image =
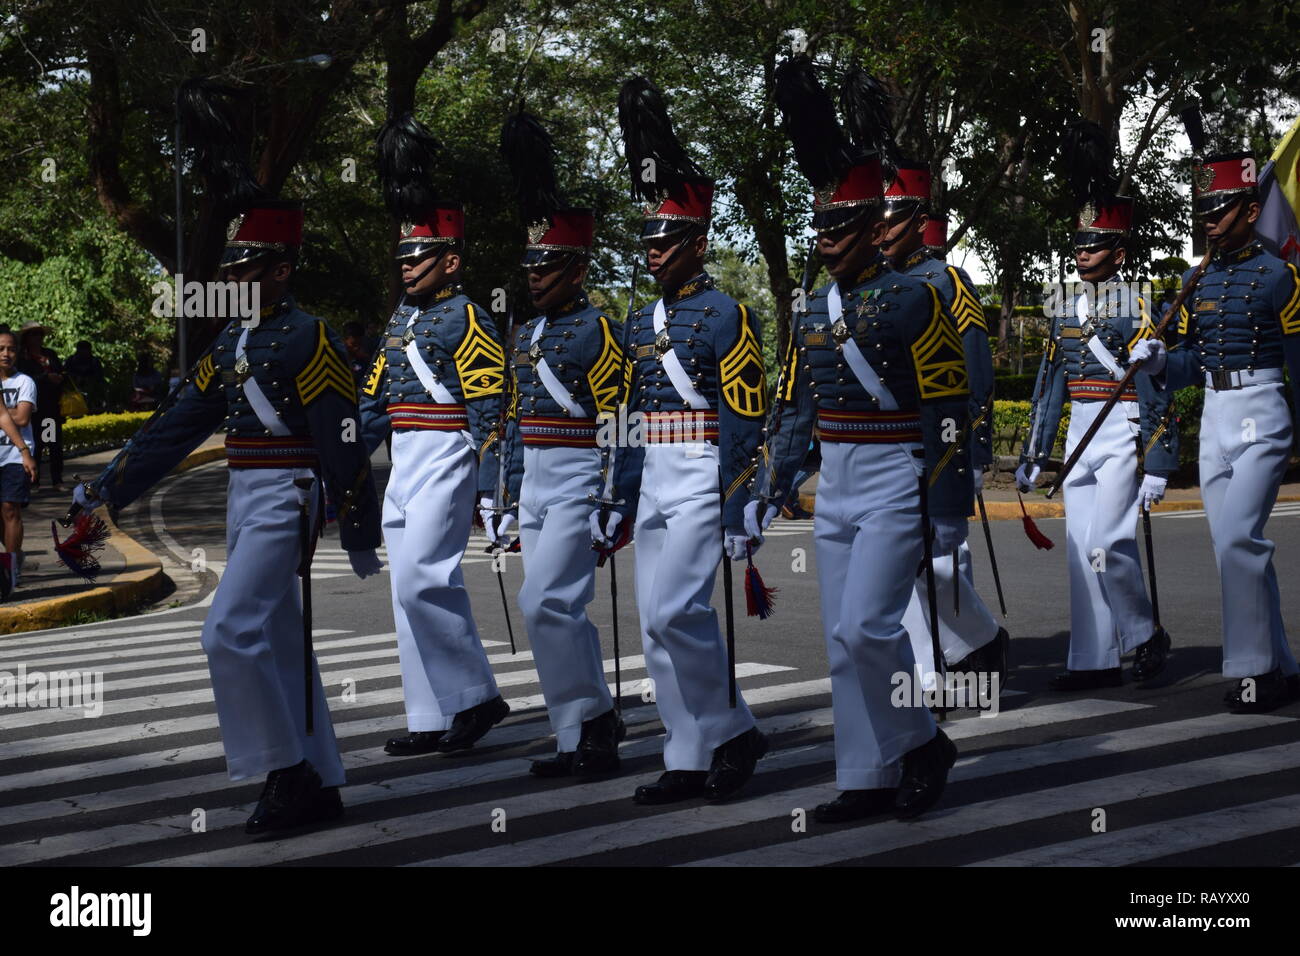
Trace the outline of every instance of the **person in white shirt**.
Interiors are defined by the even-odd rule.
[[[3,396],[3,432],[0,436],[0,538],[3,542],[4,557],[0,571],[10,573],[12,586],[16,586],[21,566],[23,533],[22,508],[29,502],[31,481],[35,478],[35,463],[29,450],[32,444],[31,418],[36,404],[36,386],[32,378],[16,370],[18,343],[13,332],[0,332],[0,390]]]

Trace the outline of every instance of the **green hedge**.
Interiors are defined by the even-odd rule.
[[[81,451],[123,445],[150,416],[151,412],[126,412],[90,415],[67,421],[63,427],[64,454],[75,454]]]
[[[1031,402],[1026,400],[1000,400],[995,400],[993,427],[995,453],[1019,456],[1029,425]],[[1199,427],[1204,394],[1202,388],[1190,387],[1176,392],[1174,400],[1180,438],[1180,464],[1185,465],[1197,462],[1199,446]],[[1068,401],[1063,409],[1052,457],[1061,458],[1070,418],[1070,406]]]

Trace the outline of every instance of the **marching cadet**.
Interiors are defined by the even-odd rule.
[[[304,621],[295,570],[302,564],[306,523],[320,521],[320,483],[336,507],[341,541],[359,578],[378,572],[379,508],[364,444],[359,440],[356,390],[338,338],[321,320],[298,309],[289,290],[302,238],[303,208],[294,203],[261,200],[233,221],[221,266],[228,280],[257,285],[262,302],[272,302],[249,322],[229,322],[157,417],[140,430],[96,479],[77,485],[74,506],[123,508],[140,497],[224,422],[228,467],[227,560],[202,630],[230,778],[237,781],[267,773],[265,788],[245,830],[252,834],[337,818],[343,810],[339,790],[345,779],[318,668],[312,656],[312,733],[307,732],[303,666]]]
[[[402,222],[396,257],[401,266],[403,292],[362,390],[362,429],[370,452],[392,433],[392,466],[383,504],[383,529],[388,552],[408,733],[388,740],[384,751],[395,756],[467,750],[510,711],[499,693],[474,620],[460,565],[470,535],[476,494],[482,506],[491,507],[497,474],[496,423],[502,399],[505,355],[490,314],[467,298],[460,283],[463,264],[464,214],[460,203],[435,201],[424,173],[432,164],[437,142],[409,113],[386,122],[375,144],[387,205]]]
[[[977,495],[982,489],[984,471],[992,464],[992,410],[994,373],[987,326],[982,307],[969,276],[959,267],[947,264],[926,245],[930,222],[931,175],[927,165],[900,162],[884,196],[884,218],[889,227],[880,249],[895,270],[919,278],[936,288],[962,339],[971,392],[969,413],[972,474]],[[957,551],[956,569],[950,555],[935,555],[934,566],[941,649],[949,672],[995,675],[1000,687],[1005,677],[1010,642],[1008,632],[999,626],[974,588],[970,547],[964,541]],[[926,673],[933,670],[934,657],[928,619],[926,582],[918,578],[904,622],[918,663]],[[954,600],[953,587],[961,591]]]
[[[1138,554],[1136,527],[1140,507],[1147,510],[1163,497],[1168,476],[1178,468],[1177,429],[1169,427],[1172,391],[1141,377],[1105,421],[1063,484],[1070,591],[1070,637],[1067,669],[1053,678],[1051,688],[1064,691],[1121,685],[1121,657],[1134,653],[1133,680],[1148,681],[1165,667],[1170,636],[1155,624]],[[1127,368],[1133,348],[1155,332],[1146,301],[1116,279],[1125,261],[1134,208],[1132,199],[1114,195],[1108,170],[1099,166],[1072,173],[1080,206],[1073,246],[1081,291],[1061,298],[1052,315],[1049,336],[1034,391],[1029,430],[1015,478],[1021,492],[1031,491],[1051,453],[1066,396],[1071,406],[1066,457],[1091,424]],[[1066,163],[1076,168],[1082,156],[1107,154],[1075,147],[1085,136],[1104,143],[1104,134],[1085,123],[1075,123],[1067,135]],[[1139,463],[1137,437],[1145,454]]]
[[[817,821],[837,823],[892,811],[909,818],[932,806],[940,797],[957,749],[911,693],[897,703],[896,687],[913,683],[917,665],[903,622],[918,565],[927,554],[926,535],[933,528],[937,554],[949,554],[963,542],[972,501],[968,443],[960,435],[970,401],[962,341],[936,287],[912,276],[893,272],[878,248],[888,229],[882,207],[881,131],[867,123],[856,83],[845,112],[857,118],[853,144],[846,140],[808,58],[799,56],[778,67],[776,94],[799,165],[814,188],[813,221],[819,252],[833,280],[809,295],[807,312],[793,325],[778,402],[756,487],[770,486],[777,501],[797,470],[814,429],[821,440],[822,464],[817,494],[815,534],[823,627],[831,664],[838,798],[814,809]],[[774,514],[774,504],[755,495],[746,508],[746,528],[756,541]],[[945,444],[944,431],[957,432],[955,443]]]
[[[601,455],[597,445],[597,417],[614,409],[625,369],[621,323],[613,322],[589,301],[583,287],[593,246],[593,210],[563,207],[555,188],[551,139],[535,118],[521,111],[506,122],[501,145],[513,172],[528,233],[523,260],[531,304],[540,314],[521,326],[514,344],[515,408],[507,438],[508,500],[517,503],[525,578],[518,596],[557,745],[556,756],[531,762],[530,772],[540,777],[591,776],[619,769],[617,746],[623,730],[606,682],[599,634],[585,609],[594,596],[597,554],[592,548],[588,522],[592,501],[601,491]],[[497,546],[508,547],[508,525],[504,519],[489,526]]]
[[[927,216],[927,220],[924,230],[924,245],[930,256],[941,263],[946,262],[948,221],[946,217],[940,217],[932,214]]]
[[[1300,695],[1300,676],[1285,633],[1272,543],[1263,533],[1285,472],[1294,435],[1283,383],[1283,364],[1290,370],[1293,391],[1300,378],[1300,277],[1295,266],[1266,253],[1253,235],[1260,211],[1253,152],[1210,156],[1193,169],[1194,211],[1215,251],[1187,306],[1179,309],[1175,345],[1166,352],[1164,343],[1153,339],[1132,357],[1146,359],[1140,371],[1166,380],[1169,390],[1196,384],[1206,388],[1200,430],[1200,484],[1221,579],[1224,676],[1240,679],[1225,695],[1225,705],[1234,712],[1266,712]]]
[[[666,735],[664,758],[666,771],[656,783],[637,788],[634,798],[640,804],[663,804],[701,796],[717,801],[735,794],[749,779],[768,747],[738,689],[731,708],[728,654],[710,600],[724,547],[733,558],[743,558],[748,546],[743,528],[744,484],[752,475],[766,404],[758,319],[746,307],[718,290],[703,267],[714,187],[676,141],[660,92],[647,80],[638,76],[623,84],[618,109],[635,197],[647,203],[641,237],[651,274],[664,292],[662,298],[632,316],[629,337],[632,364],[628,419],[640,416],[645,442],[618,449],[612,476],[612,498],[626,502],[626,511],[602,507],[591,513],[592,539],[604,549],[616,545],[622,522],[635,519],[636,591],[647,668]]]

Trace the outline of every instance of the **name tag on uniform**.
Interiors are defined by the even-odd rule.
[[[238,383],[240,380],[239,376],[234,370],[228,369],[223,369],[221,373],[221,379],[224,384],[230,385]]]
[[[389,336],[386,341],[386,347],[391,348],[402,348],[405,343],[402,336]]]
[[[1207,311],[1215,311],[1218,307],[1218,300],[1197,300],[1194,311],[1200,312]]]
[[[830,343],[830,338],[828,333],[822,332],[817,332],[813,333],[806,333],[804,339],[805,343],[807,347],[827,347]]]
[[[1081,338],[1083,335],[1083,331],[1081,327],[1066,326],[1060,329],[1060,335],[1064,338]]]
[[[524,366],[532,366],[528,351],[516,351],[514,354],[514,358],[517,365]]]
[[[635,355],[637,359],[649,358],[654,357],[656,353],[656,349],[653,343],[648,345],[641,345],[636,348]]]

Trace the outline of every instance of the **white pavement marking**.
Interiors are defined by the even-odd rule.
[[[50,799],[28,804],[0,808],[0,826],[78,815],[194,794],[246,786],[248,781],[233,782],[222,773],[175,779],[132,787]],[[746,700],[753,705],[794,700],[829,692],[829,679],[760,687],[745,691]],[[486,740],[488,744],[531,740],[548,741],[554,739],[535,721],[526,721],[494,729]],[[335,725],[339,739],[393,730],[400,717],[389,716]],[[787,715],[786,730],[796,730],[825,725],[829,709]],[[342,755],[345,767],[352,768],[394,761],[376,748]],[[656,708],[648,707],[624,711],[629,726],[657,720]],[[540,695],[507,700],[515,715],[541,705]],[[386,788],[406,792],[401,781],[415,778],[401,778],[385,784]],[[429,789],[427,774],[417,779],[426,782],[418,793]],[[196,722],[205,718],[186,718],[172,723]],[[184,732],[203,728],[187,726],[173,732]],[[357,789],[348,788],[349,803]],[[628,756],[627,744],[620,752]],[[450,779],[438,774],[437,780]],[[454,762],[443,765],[453,769]],[[403,766],[400,759],[393,766]]]
[[[505,806],[509,820],[573,807],[576,797],[586,804],[626,798],[636,785],[657,779],[658,772],[626,778],[545,793],[530,794],[473,807],[461,807],[349,827],[317,834],[309,834],[293,840],[277,841],[278,846],[258,844],[176,859],[169,862],[184,865],[221,865],[301,859],[362,845],[375,845],[479,824],[489,826],[493,808]],[[828,743],[780,751],[760,763],[759,772],[766,773],[789,767],[804,766],[833,760],[833,745]],[[830,707],[758,720],[759,727],[768,733],[780,733],[815,726],[831,726],[832,714]],[[659,736],[623,745],[619,753],[626,757],[657,752]],[[999,732],[986,720],[972,719],[953,722],[970,728],[960,736],[975,736]],[[150,828],[156,839],[158,825],[171,825],[182,817],[150,822]],[[1058,705],[1052,705],[1057,717],[1078,712]],[[521,761],[512,761],[518,768],[520,774],[526,769]],[[389,782],[386,787],[407,783],[406,779]],[[828,789],[823,786],[814,791],[824,796]],[[349,790],[349,803],[370,801],[357,801]],[[44,839],[40,846],[47,846],[51,838]],[[1089,701],[1093,704],[1106,704],[1111,702]],[[1094,714],[1096,708],[1083,708]],[[731,808],[746,804],[729,804]],[[209,813],[209,830],[213,818]]]
[[[1172,818],[1156,823],[1113,830],[1072,841],[1034,848],[981,861],[972,866],[1128,866],[1183,852],[1205,848],[1226,842],[1294,828],[1300,824],[1300,795],[1289,795],[1270,800],[1221,808],[1197,814]]]
[[[1075,812],[1079,834],[1089,834],[1092,808],[1129,800],[1158,798],[1204,785],[1292,769],[1300,765],[1300,746],[1286,744],[1080,782],[1054,788],[1025,792],[955,808],[941,808],[912,822],[886,821],[852,831],[851,840],[843,829],[685,864],[695,866],[750,865],[775,866],[808,866],[842,862],[977,832]]]
[[[102,641],[88,642],[74,646],[54,649],[25,651],[21,659],[0,655],[0,667],[15,666],[19,663],[26,663],[29,667],[35,662],[47,662],[58,667],[89,660],[103,659],[107,656],[104,652],[118,649],[137,648],[146,653],[165,653],[173,651],[191,650],[196,646],[201,633],[200,629],[162,634],[154,634],[132,638],[115,638]],[[313,635],[329,636],[339,634],[353,633],[346,630],[313,629]],[[40,657],[42,653],[61,656]]]

